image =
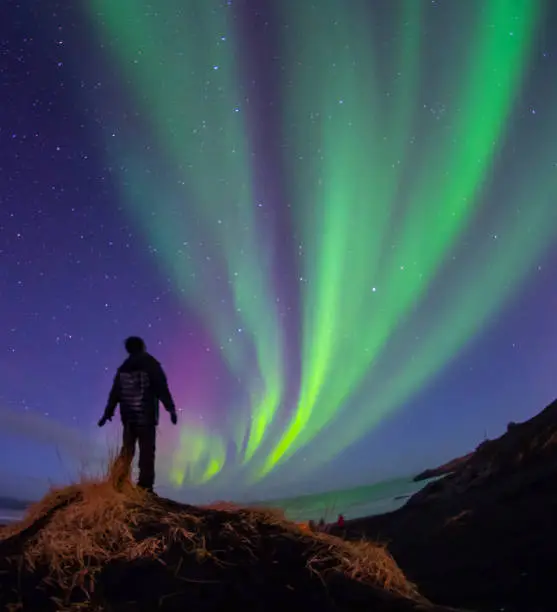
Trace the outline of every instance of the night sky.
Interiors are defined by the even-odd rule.
[[[180,413],[176,428],[162,410],[157,463],[159,489],[182,499],[253,499],[338,489],[412,473],[471,450],[485,437],[500,436],[509,421],[527,419],[557,396],[557,246],[557,4],[549,0],[157,0],[2,0],[0,23],[0,493],[33,497],[48,485],[94,469],[120,438],[119,418],[100,431],[97,427],[127,335],[141,335],[166,370]]]

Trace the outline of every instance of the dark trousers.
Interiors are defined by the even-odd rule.
[[[138,486],[148,490],[152,490],[155,478],[156,427],[155,425],[145,425],[133,423],[126,423],[123,428],[123,442],[120,457],[125,475],[129,476],[132,463],[135,453],[136,443],[139,447],[139,473]]]

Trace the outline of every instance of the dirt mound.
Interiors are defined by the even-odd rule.
[[[40,502],[31,507],[23,521],[0,531],[0,609],[28,610],[103,610],[120,611],[143,610],[251,610],[290,609],[406,611],[415,610],[446,610],[429,604],[406,579],[387,551],[381,546],[359,542],[351,543],[323,534],[308,533],[276,512],[262,509],[244,509],[231,506],[195,507],[145,494],[126,484],[120,492],[107,482],[87,482],[51,492]]]

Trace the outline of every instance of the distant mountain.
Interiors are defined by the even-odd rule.
[[[414,483],[432,478],[445,475],[455,471],[455,469],[460,468],[465,463],[472,458],[474,453],[472,452],[466,455],[456,458],[438,467],[430,469],[427,469],[413,478]]]
[[[25,510],[32,502],[9,497],[0,496],[0,508],[2,509],[19,511],[20,510]]]

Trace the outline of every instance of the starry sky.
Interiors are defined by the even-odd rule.
[[[165,368],[180,412],[178,428],[161,412],[157,464],[159,489],[182,499],[261,499],[349,487],[415,472],[469,451],[484,437],[500,435],[509,421],[527,419],[554,399],[557,321],[557,77],[557,6],[549,0],[163,0],[3,0],[0,29],[0,493],[30,497],[49,485],[98,468],[120,439],[119,421],[97,429],[126,335],[141,335]]]

